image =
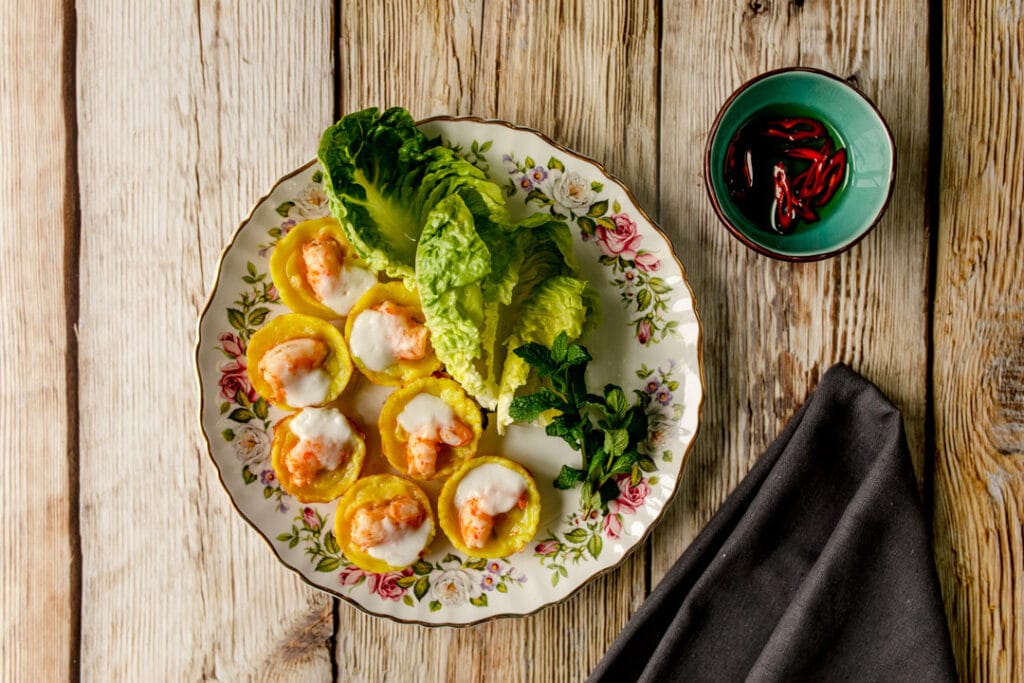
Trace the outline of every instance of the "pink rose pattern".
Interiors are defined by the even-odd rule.
[[[218,382],[220,389],[220,397],[224,400],[233,401],[240,390],[250,401],[256,401],[258,396],[249,379],[244,345],[239,337],[231,333],[222,333],[219,338],[223,351],[233,358],[220,367],[221,376]]]
[[[339,584],[343,587],[352,587],[367,582],[369,591],[383,599],[395,601],[400,600],[407,592],[407,588],[402,587],[398,582],[402,578],[413,575],[412,569],[408,568],[401,571],[388,572],[381,574],[365,571],[353,565],[349,565],[342,568],[338,575]]]
[[[616,539],[620,538],[622,530],[622,519],[621,514],[615,513],[610,513],[603,519],[603,530],[605,535],[610,539]]]
[[[558,551],[558,542],[554,540],[548,540],[535,545],[535,553],[539,555],[551,555]]]
[[[661,262],[652,252],[643,251],[638,253],[635,262],[638,267],[646,272],[650,273],[659,270],[661,266]]]
[[[653,335],[652,326],[650,320],[644,319],[638,322],[636,335],[639,342],[644,345],[648,344]]]
[[[614,513],[633,514],[643,505],[650,492],[650,488],[647,482],[642,479],[635,485],[632,484],[630,474],[619,475],[616,481],[620,492],[618,497],[609,503],[609,510]]]
[[[409,567],[401,571],[391,572],[383,574],[372,573],[368,575],[369,579],[369,591],[376,594],[383,599],[399,601],[407,591],[407,589],[398,584],[398,580],[406,576],[411,576],[413,572]]]
[[[350,565],[343,568],[338,575],[338,579],[341,586],[345,587],[349,587],[357,585],[363,582],[371,574],[353,565]]]
[[[609,502],[608,512],[603,521],[603,530],[606,536],[611,539],[617,539],[621,537],[623,526],[622,521],[623,515],[633,514],[644,505],[646,499],[650,492],[650,487],[646,481],[642,479],[634,485],[629,475],[621,475],[616,481],[620,492],[617,498]]]
[[[321,528],[320,519],[315,510],[309,506],[302,509],[303,519],[307,527],[312,530],[318,530]]]
[[[596,228],[597,242],[603,253],[609,256],[620,256],[631,261],[635,261],[642,239],[638,233],[636,223],[625,214],[616,214],[611,217],[615,226],[615,230],[609,230],[600,225]]]

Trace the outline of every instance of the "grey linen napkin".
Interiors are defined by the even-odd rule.
[[[837,364],[826,373],[819,386],[633,617],[590,677],[590,681],[757,681],[828,680],[931,681],[955,680],[955,668],[932,555],[929,529],[923,516],[899,412],[876,387],[845,366]]]

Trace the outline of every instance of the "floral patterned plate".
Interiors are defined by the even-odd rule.
[[[285,310],[268,274],[268,256],[275,242],[299,221],[328,214],[319,168],[314,161],[284,177],[256,206],[223,253],[214,289],[200,319],[196,357],[201,399],[201,425],[222,482],[238,512],[259,532],[282,562],[310,583],[372,614],[427,625],[467,625],[499,617],[525,615],[565,599],[592,578],[619,565],[630,551],[640,546],[673,497],[682,468],[696,434],[703,395],[700,326],[691,289],[670,244],[634,200],[628,189],[599,165],[532,131],[501,122],[439,116],[419,124],[430,137],[438,136],[505,188],[513,218],[544,211],[563,217],[573,230],[582,273],[602,295],[602,326],[582,341],[594,356],[587,375],[592,388],[610,382],[650,394],[650,434],[645,446],[649,459],[645,470],[618,480],[620,495],[602,510],[581,514],[578,490],[560,491],[551,485],[562,464],[578,465],[580,455],[536,426],[512,425],[504,437],[486,432],[480,452],[499,453],[523,463],[534,473],[543,496],[539,532],[525,550],[511,557],[482,560],[461,555],[438,533],[426,558],[407,570],[379,575],[364,572],[348,562],[331,532],[335,503],[301,505],[281,490],[268,463],[273,424],[283,415],[256,395],[246,375],[245,346],[255,330]],[[354,418],[371,428],[387,390],[360,383],[346,391],[346,403]],[[388,470],[375,446],[378,437],[367,428],[370,452],[365,473]]]

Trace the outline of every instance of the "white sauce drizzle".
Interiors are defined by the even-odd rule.
[[[398,424],[409,434],[428,428],[435,430],[441,426],[453,423],[455,416],[453,409],[440,398],[428,393],[420,393],[410,400],[397,418]]]
[[[392,566],[407,566],[415,562],[423,549],[432,528],[431,520],[428,516],[417,528],[402,528],[395,524],[387,517],[380,521],[387,534],[388,540],[378,545],[369,547],[366,552],[371,556],[381,560]]]
[[[351,334],[350,347],[352,354],[361,360],[365,367],[373,371],[382,372],[395,364],[397,359],[391,347],[387,342],[388,336],[393,323],[390,316],[369,308],[361,313],[354,320]]]
[[[290,429],[301,441],[296,447],[302,447],[302,442],[317,442],[321,447],[312,449],[324,470],[335,470],[339,466],[347,446],[354,435],[349,422],[341,412],[333,408],[306,408],[297,414],[290,422]]]
[[[340,316],[347,316],[355,304],[362,295],[378,282],[376,278],[368,269],[357,266],[350,266],[346,264],[342,266],[338,275],[333,277],[326,277],[319,281],[314,291],[321,302]]]
[[[324,402],[327,397],[331,383],[331,377],[325,369],[317,368],[307,372],[299,372],[282,378],[282,385],[284,390],[286,403],[293,407],[313,406]]]
[[[488,463],[472,469],[460,482],[455,492],[455,507],[461,509],[471,498],[477,498],[481,511],[492,516],[505,513],[515,507],[522,495],[527,489],[527,482],[520,474],[497,463]]]

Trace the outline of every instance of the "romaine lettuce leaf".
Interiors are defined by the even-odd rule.
[[[491,273],[491,253],[476,230],[473,215],[459,194],[453,194],[440,201],[429,215],[420,238],[416,256],[416,280],[426,322],[434,349],[452,377],[457,381],[485,407],[493,408],[496,401],[496,385],[487,379],[489,352],[484,347],[486,307],[497,308],[497,302],[485,301],[483,283]]]
[[[550,347],[558,334],[564,331],[570,340],[578,339],[583,333],[589,316],[595,312],[596,294],[585,281],[566,275],[556,275],[545,279],[538,283],[520,307],[512,333],[505,342],[509,351],[504,361],[499,390],[495,417],[498,433],[504,433],[506,426],[512,422],[508,411],[517,390],[526,384],[531,370],[529,364],[511,351],[528,342],[537,342]]]
[[[407,277],[411,274],[416,244],[421,228],[417,196],[421,191],[421,180],[426,169],[425,158],[428,142],[405,109],[391,108],[381,114],[375,107],[345,116],[324,132],[317,155],[324,170],[324,185],[332,212],[341,224],[347,238],[359,255],[374,270],[382,270],[394,277]]]
[[[321,139],[318,156],[324,171],[324,185],[332,213],[340,222],[347,238],[359,255],[372,269],[409,281],[413,278],[417,245],[426,219],[437,203],[451,194],[474,193],[489,213],[497,215],[504,211],[501,188],[487,178],[484,173],[436,140],[428,140],[405,109],[392,108],[381,113],[375,107],[345,116],[325,131]]]

